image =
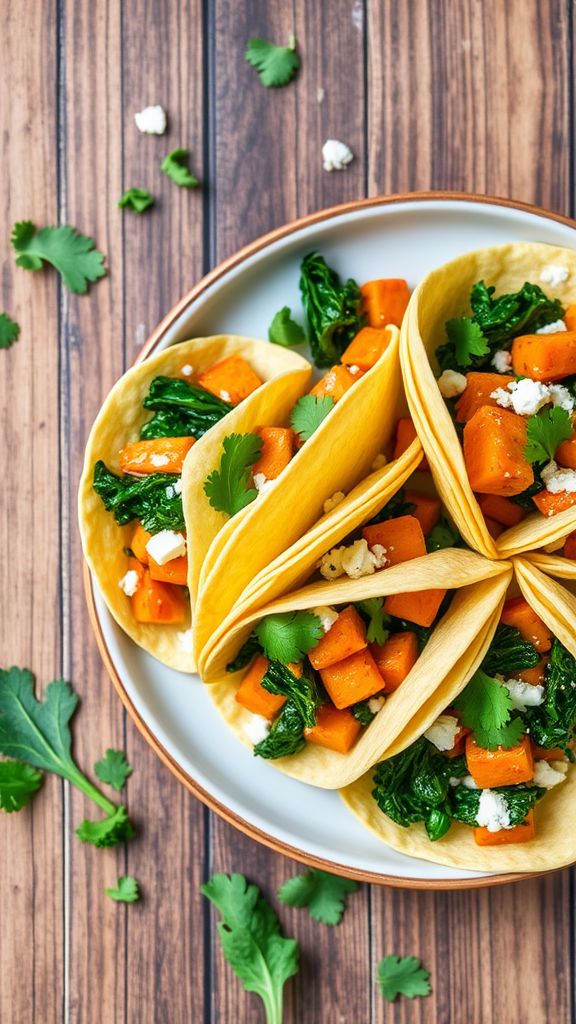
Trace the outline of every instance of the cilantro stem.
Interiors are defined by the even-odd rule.
[[[62,773],[63,777],[67,779],[71,784],[75,786],[87,796],[109,816],[118,810],[118,805],[109,800],[107,797],[78,770],[74,772],[70,771],[66,771]]]

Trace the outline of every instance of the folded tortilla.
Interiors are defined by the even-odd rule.
[[[496,288],[496,295],[517,290],[526,282],[539,284],[547,294],[560,300],[565,307],[576,301],[576,250],[537,243],[513,243],[468,253],[444,265],[427,275],[413,294],[404,319],[401,334],[401,361],[408,402],[416,428],[432,470],[439,493],[462,535],[470,546],[489,557],[508,557],[557,541],[576,527],[576,507],[546,518],[536,511],[519,524],[505,531],[495,540],[490,536],[482,513],[468,481],[462,449],[445,402],[438,388],[436,378],[440,373],[434,353],[445,338],[445,324],[448,319],[469,314],[471,287],[480,280]],[[541,272],[549,265],[558,265],[570,271],[565,283],[555,285],[541,282]]]
[[[112,512],[108,512],[92,485],[94,465],[101,458],[113,472],[120,472],[118,453],[126,444],[138,439],[141,426],[151,415],[142,405],[152,380],[158,375],[179,376],[183,365],[191,364],[197,373],[232,355],[241,355],[265,383],[198,440],[189,453],[201,460],[205,445],[213,431],[223,427],[225,433],[237,432],[248,417],[255,426],[263,406],[284,415],[306,389],[312,371],[307,361],[289,350],[262,341],[227,335],[189,340],[173,346],[130,369],[114,386],[103,405],[93,426],[87,443],[78,499],[80,529],[84,554],[109,610],[122,629],[140,646],[168,666],[186,672],[194,671],[189,621],[183,625],[141,624],[134,621],[129,600],[119,587],[119,581],[126,572],[125,547],[129,545],[135,525],[118,526]],[[189,583],[192,608],[201,562],[215,534],[218,524],[201,520],[189,511],[184,500],[189,564]],[[166,474],[167,485],[171,478]]]
[[[451,549],[436,552],[361,579],[316,583],[286,596],[238,621],[214,655],[212,666],[214,683],[207,689],[219,711],[239,738],[250,747],[244,731],[253,716],[235,701],[235,693],[246,670],[226,675],[226,665],[236,654],[259,620],[269,614],[329,605],[342,605],[372,597],[432,588],[445,588],[455,590],[448,610],[439,622],[414,667],[399,688],[387,697],[384,706],[362,733],[351,751],[344,755],[311,743],[295,756],[270,761],[275,767],[294,778],[322,788],[335,789],[350,784],[381,758],[406,732],[420,733],[443,710],[477,668],[490,641],[485,625],[493,620],[495,627],[511,576],[511,566],[505,562],[491,562],[468,550]]]

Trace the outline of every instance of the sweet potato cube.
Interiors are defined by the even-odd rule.
[[[550,517],[576,505],[576,493],[566,492],[554,493],[544,490],[532,496],[532,500],[539,511],[546,517]]]
[[[254,465],[252,470],[253,476],[263,474],[267,480],[276,479],[291,460],[294,452],[294,433],[291,428],[269,427],[258,427],[255,431],[263,441],[260,457]]]
[[[446,589],[428,589],[410,593],[390,595],[384,600],[384,609],[386,613],[421,626],[430,626],[435,620],[442,602],[446,593]]]
[[[556,462],[562,467],[567,468],[576,469],[576,433],[561,444],[557,449],[554,457]]]
[[[313,667],[318,671],[334,664],[367,647],[366,627],[362,618],[354,606],[350,605],[340,613],[330,629],[313,649],[308,652],[308,657]]]
[[[327,396],[332,397],[335,402],[339,401],[350,387],[354,384],[357,377],[350,372],[346,366],[341,365],[337,365],[332,367],[316,385],[311,389],[310,394],[320,397]]]
[[[418,520],[422,528],[423,533],[426,537],[437,523],[439,519],[441,510],[441,501],[437,498],[416,491],[408,490],[404,494],[404,500],[408,503],[412,503],[415,507],[411,514]]]
[[[132,536],[130,543],[130,547],[137,559],[146,566],[149,562],[149,555],[146,549],[146,545],[153,535],[146,530],[139,522]]]
[[[362,535],[370,548],[378,544],[385,548],[389,565],[396,565],[426,554],[426,545],[421,525],[415,515],[405,515],[366,527],[362,531]]]
[[[366,648],[327,667],[320,670],[321,679],[334,705],[338,708],[344,708],[366,699],[383,690],[384,683],[371,652]]]
[[[474,829],[474,838],[477,845],[482,846],[497,846],[531,841],[536,835],[534,816],[533,810],[530,810],[524,822],[509,829],[502,829],[496,832],[491,832],[485,827],[476,826]]]
[[[405,279],[374,279],[362,285],[360,289],[363,301],[363,307],[371,327],[376,328],[390,324],[400,327],[410,298],[410,290]]]
[[[419,646],[416,634],[410,631],[393,634],[382,644],[370,644],[370,650],[373,655],[380,673],[384,681],[385,692],[391,692],[397,689],[406,678],[418,659],[419,655]]]
[[[201,387],[232,405],[236,405],[253,393],[263,382],[247,362],[241,356],[230,356],[218,362],[199,375],[197,383]]]
[[[526,420],[517,414],[483,405],[464,426],[464,459],[470,484],[473,491],[504,496],[517,495],[533,484],[534,478],[533,470],[524,455],[527,438]]]
[[[524,518],[525,514],[524,510],[518,505],[508,499],[498,495],[488,494],[477,494],[476,497],[483,515],[495,521],[505,527],[510,527],[517,524]]]
[[[171,584],[153,580],[148,570],[144,570],[142,581],[136,593],[130,598],[133,614],[136,621],[142,623],[183,624],[186,618],[186,601],[183,588]]]
[[[567,308],[564,318],[564,321],[569,332],[573,332],[576,331],[576,302]]]
[[[501,614],[501,623],[518,629],[523,638],[534,645],[540,654],[550,651],[552,643],[552,632],[523,597],[516,597],[506,601]]]
[[[576,560],[576,529],[568,535],[565,540],[562,553],[564,557],[572,560]]]
[[[417,436],[417,432],[411,419],[407,417],[403,417],[398,419],[396,426],[395,440],[392,458],[394,460],[398,459],[410,446]],[[417,471],[425,472],[429,471],[429,465],[424,455],[417,467]]]
[[[281,695],[274,694],[266,690],[261,684],[269,666],[269,662],[263,655],[259,655],[254,661],[246,673],[235,695],[235,700],[252,713],[260,715],[268,719],[273,719],[283,706],[287,698]]]
[[[545,681],[546,669],[548,658],[544,655],[534,667],[521,670],[514,672],[514,677],[524,682],[534,685],[542,685]]]
[[[466,741],[466,760],[468,769],[478,787],[482,789],[487,789],[532,781],[534,774],[534,765],[531,744],[529,736],[524,736],[520,744],[507,749],[499,747],[493,751],[479,746],[472,735],[468,735]]]
[[[186,455],[195,442],[194,437],[162,437],[149,440],[140,440],[127,445],[119,452],[120,466],[123,472],[139,474],[168,473],[181,473]]]
[[[350,710],[344,709],[338,709],[327,703],[319,707],[316,716],[316,726],[305,729],[305,736],[308,741],[343,754],[347,753],[355,743],[362,728],[361,724]]]
[[[188,562],[187,555],[174,558],[163,565],[158,563],[149,555],[149,567],[150,575],[153,580],[161,581],[177,585],[184,586],[187,584],[188,569]]]
[[[512,365],[515,374],[528,377],[536,381],[553,382],[576,373],[576,330],[559,332],[554,334],[538,334],[519,336],[512,342]]]
[[[456,417],[459,422],[467,423],[479,408],[486,406],[497,407],[497,401],[489,396],[498,388],[506,388],[508,383],[515,379],[512,375],[471,371],[466,374],[467,382],[466,388],[456,403]]]
[[[382,328],[366,327],[361,329],[348,346],[341,357],[341,362],[347,366],[356,366],[365,372],[374,366],[390,342],[390,332]]]

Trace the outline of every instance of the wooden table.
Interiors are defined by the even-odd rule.
[[[105,395],[164,313],[211,266],[263,232],[307,212],[366,195],[438,188],[506,195],[574,215],[574,7],[570,0],[292,0],[125,0],[1,0],[0,112],[3,194],[0,215],[5,248],[0,303],[23,326],[19,343],[0,355],[3,455],[2,603],[3,663],[30,666],[43,684],[57,675],[71,679],[83,697],[74,732],[77,758],[88,770],[108,745],[124,747],[135,770],[127,792],[140,835],[126,850],[102,851],[81,846],[73,829],[87,809],[78,794],[51,777],[28,811],[1,820],[0,1021],[7,1023],[235,1024],[263,1020],[257,1000],[245,995],[222,960],[210,910],[198,886],[212,871],[245,871],[270,895],[298,867],[248,840],[208,812],[163,768],[124,713],[101,664],[87,619],[75,505],[83,448],[91,422]],[[574,877],[567,871],[504,888],[434,894],[362,887],[337,930],[310,922],[305,912],[282,909],[282,924],[301,941],[302,971],[287,987],[286,1021],[319,1024],[407,1021],[448,1024],[567,1024],[574,1021]],[[15,267],[7,242],[12,224],[29,217],[38,225],[68,222],[95,238],[108,257],[109,276],[81,298],[62,291],[55,273],[29,274]],[[244,42],[253,34],[284,41],[293,30],[297,37],[303,65],[297,80],[284,90],[265,90],[243,59]],[[375,964],[388,952],[418,954],[432,972],[434,994],[427,999],[385,1004],[375,986]],[[195,192],[175,188],[159,171],[159,158],[176,145],[188,146],[203,188]],[[134,127],[133,112],[158,101],[169,111],[170,131],[165,138],[143,137]],[[113,904],[102,891],[125,871],[141,879],[144,900],[129,908]],[[357,157],[343,173],[323,172],[320,147],[328,136],[345,139]],[[147,186],[160,200],[144,218],[118,211],[116,201],[128,186]]]

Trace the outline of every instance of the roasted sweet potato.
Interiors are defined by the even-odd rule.
[[[426,554],[426,546],[422,526],[414,514],[391,519],[366,527],[362,531],[362,535],[371,549],[375,545],[382,545],[386,550],[386,555],[389,565],[396,565]]]
[[[255,391],[263,382],[247,362],[240,356],[230,356],[218,362],[199,375],[197,383],[201,387],[232,405],[236,405]]]
[[[340,614],[330,629],[313,649],[309,651],[308,657],[312,665],[316,670],[320,670],[349,657],[351,655],[367,647],[366,627],[362,618],[354,606],[349,604]]]
[[[562,553],[564,557],[572,560],[576,560],[576,530],[570,533],[565,540]]]
[[[371,652],[366,648],[346,658],[320,670],[321,679],[334,705],[341,709],[352,705],[359,701],[366,699],[383,690],[383,681]]]
[[[151,579],[183,586],[187,585],[188,563],[187,554],[173,559],[162,565],[158,564],[150,555],[148,563]]]
[[[563,442],[557,449],[554,457],[556,462],[562,467],[567,468],[576,469],[576,432],[570,438]]]
[[[403,279],[377,279],[365,283],[360,289],[363,300],[363,308],[371,327],[376,328],[383,327],[390,323],[400,328],[410,297],[410,292],[407,282]]]
[[[181,474],[185,457],[194,443],[194,437],[162,437],[149,440],[143,440],[134,442],[125,446],[119,453],[120,466],[123,472],[137,474],[168,473]]]
[[[430,626],[434,621],[446,593],[446,589],[427,589],[420,591],[409,593],[390,595],[384,600],[384,610],[389,614],[421,626]]]
[[[142,623],[183,624],[186,618],[186,601],[182,587],[158,581],[152,579],[149,571],[145,569],[143,575],[142,581],[136,593],[130,598],[133,614],[136,621]]]
[[[261,684],[269,666],[269,661],[261,654],[254,661],[246,673],[235,695],[235,700],[249,711],[269,719],[273,719],[283,706],[287,698],[267,691]]]
[[[467,423],[478,409],[484,406],[497,407],[497,401],[490,397],[491,393],[498,388],[506,388],[507,384],[515,379],[512,375],[471,371],[466,374],[467,382],[467,387],[456,403],[456,417],[459,422]]]
[[[269,427],[258,427],[254,432],[260,436],[263,442],[260,457],[253,467],[253,475],[262,474],[268,479],[276,479],[291,460],[294,452],[294,433],[291,428]]]
[[[546,517],[550,517],[576,505],[576,493],[567,492],[553,493],[543,490],[532,497],[532,500],[539,511]]]
[[[490,494],[477,494],[476,496],[481,510],[485,517],[488,517],[506,527],[514,526],[524,518],[525,514],[524,510],[518,505],[507,499],[498,495]]]
[[[305,736],[308,741],[344,754],[350,750],[356,741],[362,727],[351,711],[344,709],[337,709],[328,703],[319,707],[316,716],[316,725],[312,728],[305,728]]]
[[[350,387],[355,383],[357,376],[351,373],[345,365],[336,365],[331,368],[311,390],[310,394],[320,397],[327,396],[331,397],[335,402],[339,401]]]
[[[496,832],[491,832],[485,827],[476,826],[474,829],[474,839],[478,846],[497,846],[531,841],[535,836],[536,832],[535,827],[534,814],[533,810],[530,810],[524,822],[509,829],[502,829]]]
[[[390,342],[390,332],[382,328],[366,327],[361,329],[348,346],[341,357],[341,362],[347,366],[356,366],[365,371],[371,369],[376,363]]]
[[[542,655],[551,649],[553,635],[551,631],[523,597],[515,597],[506,601],[501,614],[501,623],[518,629],[523,638],[532,644]]]
[[[465,425],[463,441],[464,459],[470,484],[473,491],[504,496],[512,496],[520,493],[532,485],[534,478],[533,468],[527,461],[524,454],[527,438],[526,420],[517,414],[498,408],[482,405]]]
[[[437,498],[412,490],[408,490],[404,492],[404,500],[409,503],[415,506],[411,514],[420,522],[424,536],[427,536],[439,520],[441,509],[441,501]]]
[[[130,543],[130,547],[137,559],[146,566],[149,562],[149,556],[146,549],[146,545],[152,536],[139,522],[132,536]]]
[[[418,659],[419,655],[419,646],[416,634],[410,631],[393,634],[382,644],[371,644],[370,649],[383,680],[385,692],[391,692],[397,689],[406,678]]]
[[[403,417],[398,419],[396,426],[394,447],[392,456],[393,460],[398,459],[410,446],[417,436],[417,432],[411,419],[407,417]],[[417,467],[418,471],[425,472],[429,471],[429,465],[424,455]]]
[[[525,335],[515,338],[512,344],[512,365],[515,374],[528,377],[536,381],[553,382],[576,373],[576,329],[552,334],[541,334]]]
[[[525,669],[514,672],[514,677],[524,682],[534,685],[540,685],[544,683],[548,658],[544,655],[537,664],[537,665],[532,668]]]
[[[564,321],[569,332],[576,332],[576,302],[567,308],[564,318]]]
[[[500,747],[494,750],[489,750],[479,746],[472,735],[468,735],[466,741],[466,760],[468,769],[478,787],[482,789],[488,789],[532,781],[534,774],[534,767],[530,736],[525,736],[519,744],[513,747],[505,749]]]

